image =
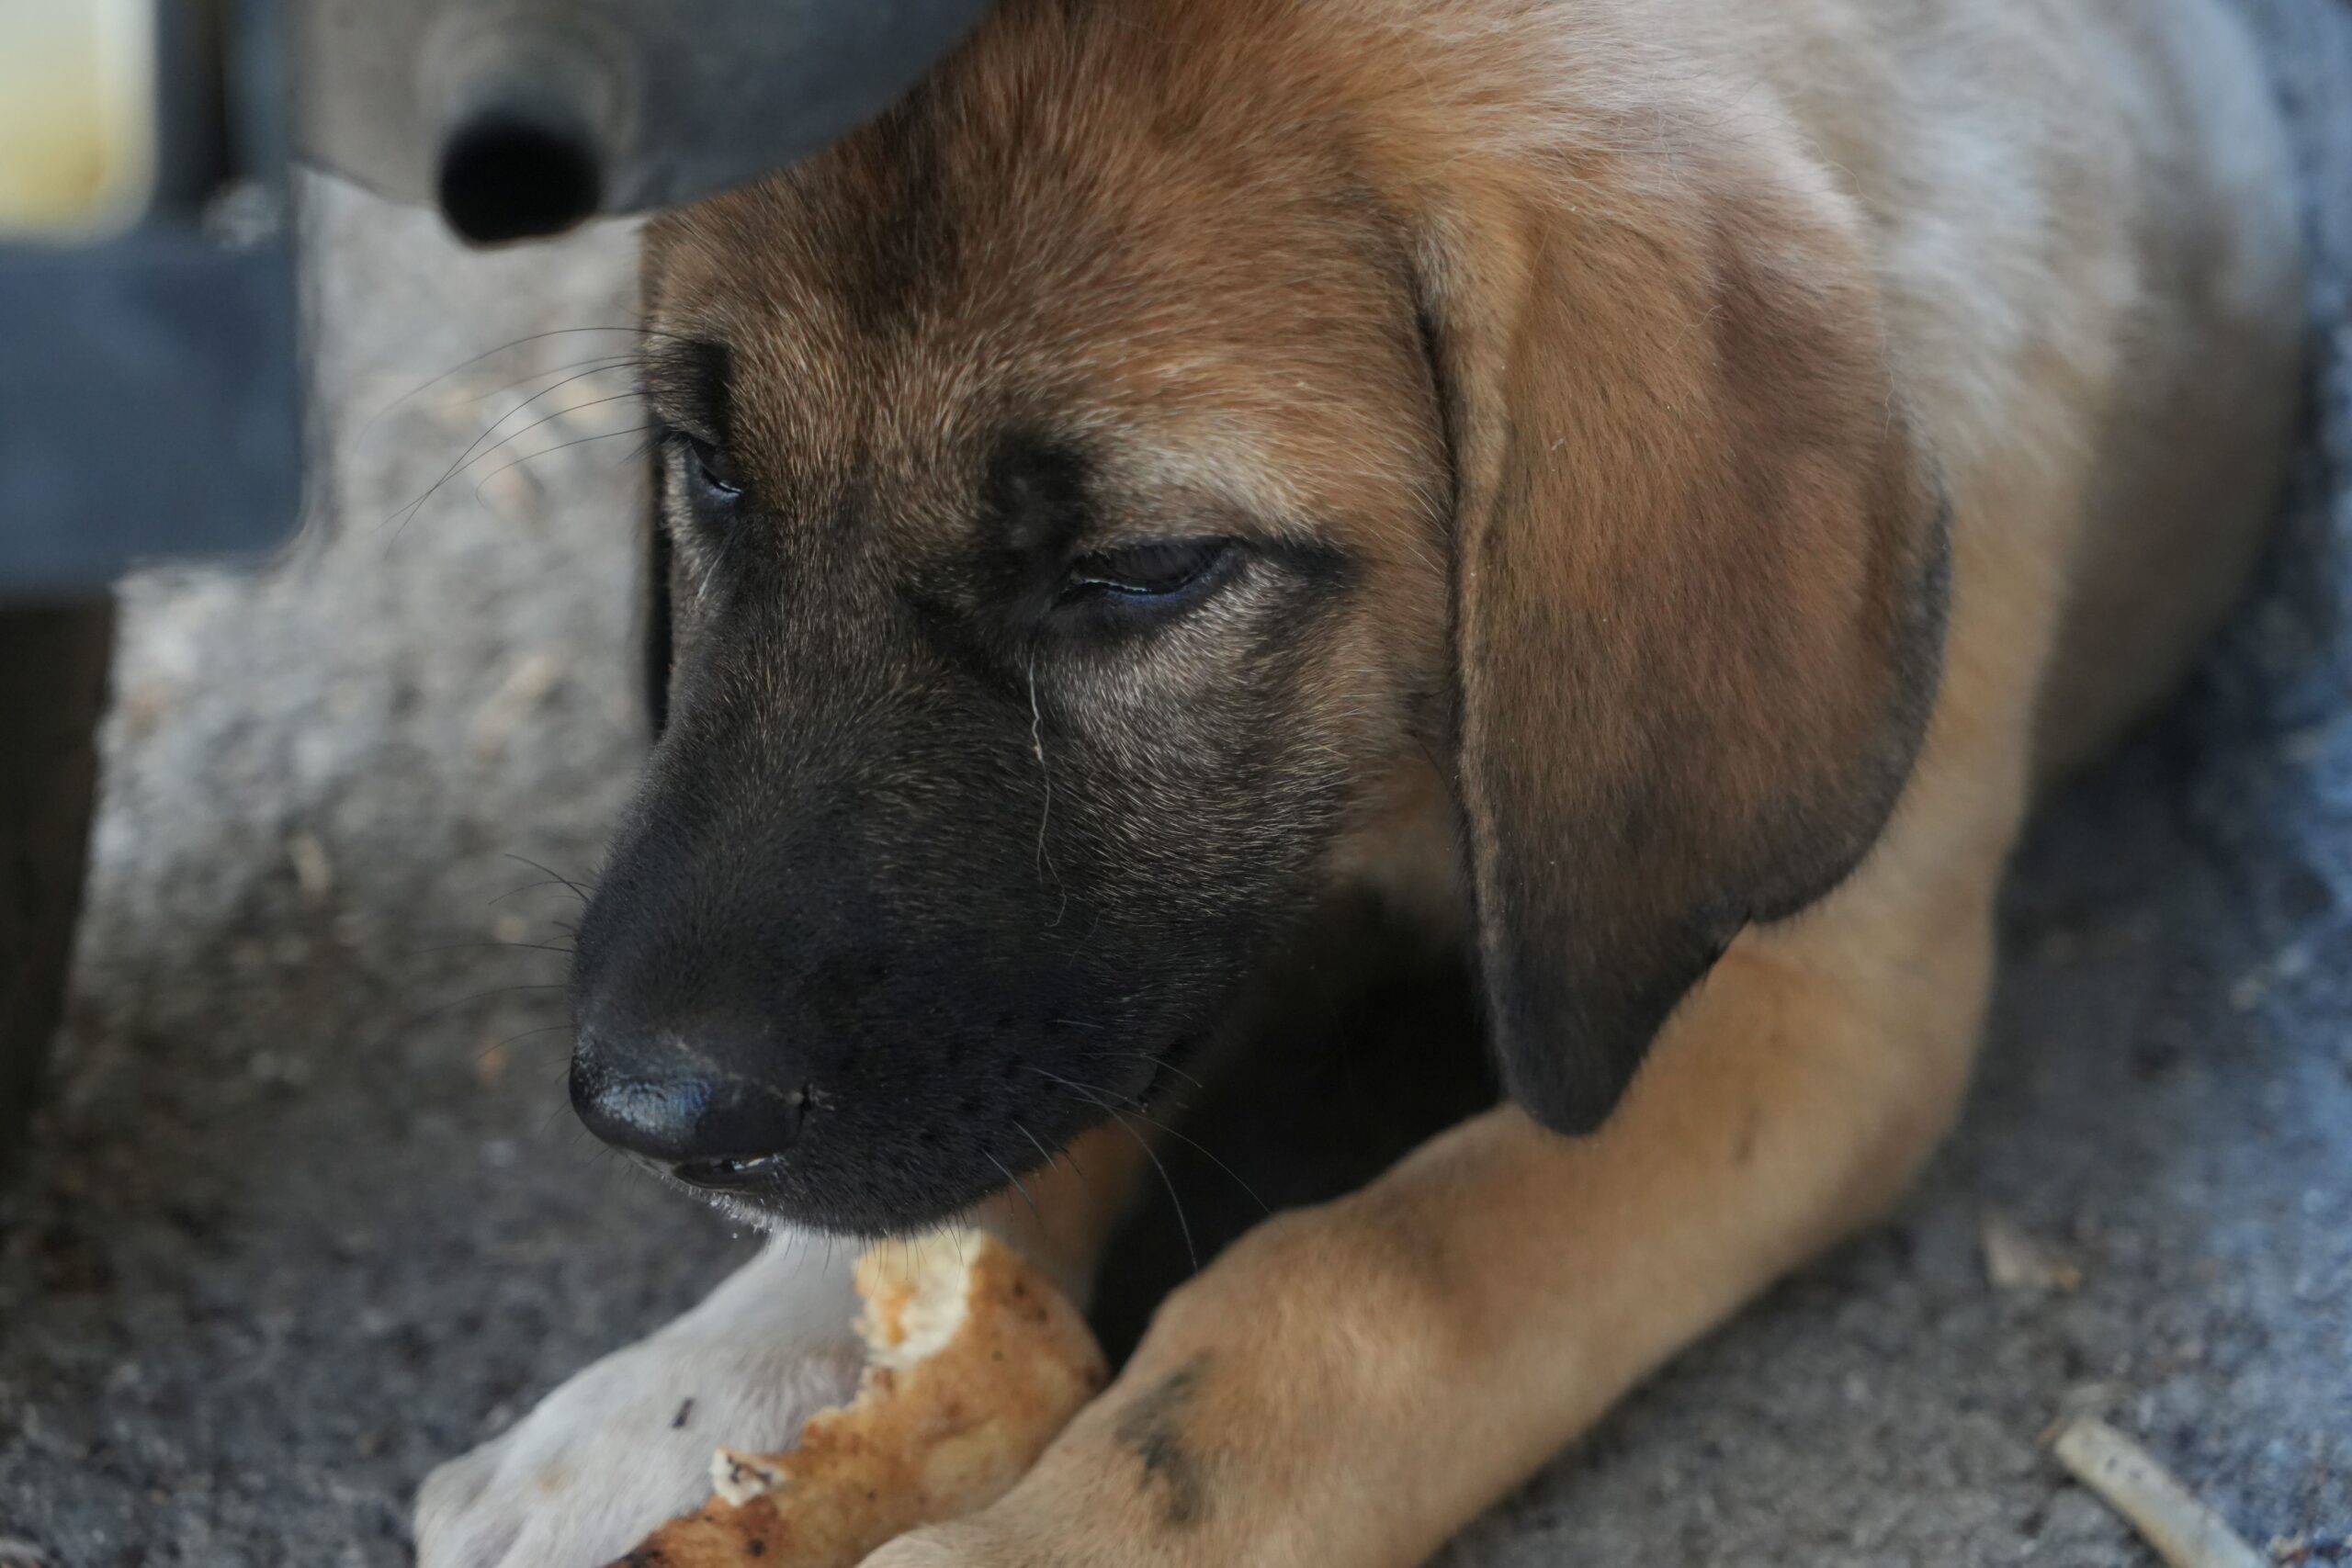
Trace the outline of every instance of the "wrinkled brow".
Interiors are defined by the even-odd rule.
[[[650,336],[643,358],[647,401],[658,416],[702,440],[725,446],[732,436],[732,354],[725,344],[707,340]]]

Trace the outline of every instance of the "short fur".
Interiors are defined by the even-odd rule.
[[[786,1223],[867,1231],[932,1221],[1023,1179],[1042,1217],[1005,1223],[1082,1281],[1133,1152],[1109,1140],[1080,1185],[1045,1168],[1050,1151],[1231,1040],[1252,979],[1336,882],[1371,882],[1476,948],[1508,1105],[1440,1137],[1356,1198],[1270,1223],[1171,1299],[1120,1382],[999,1507],[887,1551],[876,1563],[1410,1563],[1585,1426],[1633,1381],[1784,1269],[1891,1203],[1960,1102],[1991,967],[1992,897],[2032,789],[2145,712],[2227,608],[2257,550],[2299,396],[2300,283],[2285,153],[2246,44],[2211,0],[1010,0],[901,107],[807,164],[650,226],[645,275],[670,574],[669,728],[580,940],[575,1098],[605,1134]],[[1098,592],[1141,544],[1213,540],[1202,576],[1158,597]]]

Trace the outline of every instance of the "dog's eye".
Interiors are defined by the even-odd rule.
[[[1193,599],[1222,580],[1238,557],[1231,540],[1211,538],[1157,542],[1124,547],[1083,557],[1074,564],[1062,596],[1064,603],[1091,599],[1160,604]]]
[[[679,439],[685,456],[687,474],[695,486],[713,500],[729,502],[741,496],[744,487],[742,477],[732,458],[717,446],[690,435],[680,434]]]

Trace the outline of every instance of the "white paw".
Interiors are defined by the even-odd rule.
[[[826,1248],[786,1237],[771,1245],[689,1314],[648,1339],[606,1357],[567,1381],[501,1437],[432,1472],[419,1493],[415,1525],[419,1568],[598,1568],[621,1556],[660,1522],[697,1506],[708,1495],[711,1452],[720,1445],[759,1450],[784,1448],[812,1412],[849,1395],[863,1358],[850,1325],[854,1306],[846,1258],[831,1262]]]

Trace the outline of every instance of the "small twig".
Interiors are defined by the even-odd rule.
[[[2056,1457],[2075,1478],[2127,1520],[2171,1568],[2270,1568],[2266,1560],[2233,1531],[2224,1519],[2202,1503],[2139,1445],[2096,1417],[2083,1416],[2067,1422],[2052,1445]]]

